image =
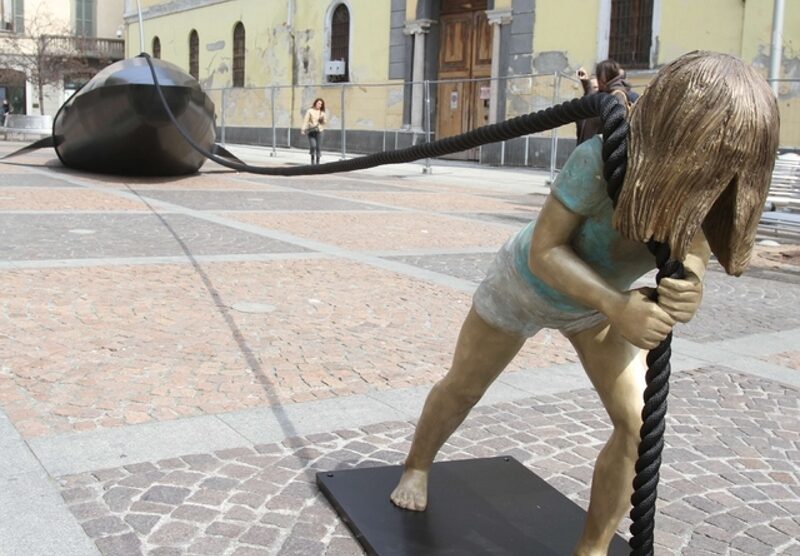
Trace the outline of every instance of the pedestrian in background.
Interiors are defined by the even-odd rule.
[[[607,59],[597,64],[595,72],[597,91],[616,95],[625,105],[630,106],[640,96],[633,92],[624,78],[626,73],[617,62],[611,59]],[[603,133],[601,121],[598,117],[584,120],[577,123],[577,144],[581,144],[595,135]],[[591,85],[585,70],[580,67],[578,76],[584,89],[584,94],[592,94]]]
[[[11,107],[8,100],[4,98],[2,106],[3,112],[3,124],[2,124],[5,128],[7,125],[7,121],[8,115],[12,112]]]
[[[575,72],[580,82],[583,89],[583,96],[585,96],[596,93],[598,89],[598,83],[596,77],[590,78],[585,68],[581,67]],[[587,135],[585,130],[587,123],[593,119],[584,119],[576,121],[576,134],[577,144],[581,143],[593,135]]]
[[[300,132],[308,137],[312,165],[320,163],[322,136],[327,119],[325,112],[325,101],[321,98],[316,98],[311,107],[307,110]]]

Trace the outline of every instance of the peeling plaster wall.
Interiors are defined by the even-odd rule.
[[[328,0],[296,1],[293,19],[288,16],[288,0],[255,0],[205,1],[193,9],[187,0],[149,1],[152,16],[145,20],[146,44],[149,52],[154,35],[159,37],[163,59],[188,70],[188,35],[194,28],[200,37],[200,82],[206,90],[229,88],[232,83],[232,36],[235,23],[242,20],[246,33],[245,87],[214,94],[219,124],[224,120],[227,126],[256,127],[272,126],[272,93],[269,87],[275,87],[275,126],[299,128],[305,111],[316,97],[324,97],[329,113],[329,129],[340,128],[344,111],[347,129],[376,129],[397,128],[402,125],[402,83],[400,79],[381,87],[356,87],[360,83],[387,83],[390,57],[391,3],[371,0]],[[342,3],[348,7],[351,19],[349,76],[343,108],[340,83],[327,83],[324,73],[325,56],[330,50],[330,27],[333,10]],[[138,20],[129,18],[128,36],[136,38],[138,34]]]
[[[179,12],[146,19],[144,23],[146,48],[150,53],[153,37],[158,36],[161,43],[161,58],[188,70],[189,48],[189,34],[194,28],[198,33],[200,45],[199,59],[200,81],[207,87],[223,87],[231,85],[232,49],[233,27],[239,20],[245,25],[246,46],[245,85],[248,86],[278,77],[286,65],[277,60],[272,64],[263,63],[265,56],[271,46],[261,32],[254,26],[253,22],[262,21],[268,12],[270,28],[280,26],[285,20],[285,3],[273,3],[284,7],[280,9],[265,10],[263,3],[246,1],[220,3],[196,9],[185,9]],[[129,27],[128,36],[138,44],[138,22],[132,22]]]
[[[662,3],[661,26],[657,64],[662,65],[692,50],[708,50],[742,56],[742,37],[746,4],[760,0],[749,0],[745,3],[740,0],[705,0],[701,2],[694,0],[672,0]],[[771,24],[771,8],[772,0],[769,0],[770,7],[769,16]]]
[[[743,38],[742,57],[753,64],[767,77],[770,61],[773,0],[747,0],[745,7],[745,20]],[[783,37],[782,60],[779,78],[800,80],[800,2],[789,0],[785,2]],[[792,83],[781,83],[779,87],[779,105],[781,112],[781,146],[800,148],[800,82],[796,81]]]
[[[597,61],[597,20],[599,8],[599,0],[537,0],[535,5],[534,46],[534,56],[533,65],[535,73],[550,73],[561,71],[572,75],[581,66],[592,68]]]

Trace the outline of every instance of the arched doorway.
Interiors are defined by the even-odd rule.
[[[440,31],[440,43],[438,61],[438,79],[443,82],[438,84],[436,93],[437,98],[436,136],[440,138],[466,132],[488,123],[492,44],[491,29],[487,19],[487,0],[441,0],[439,23]],[[453,155],[453,158],[473,160],[478,159],[478,148]]]

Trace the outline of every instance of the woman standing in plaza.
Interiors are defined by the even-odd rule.
[[[311,159],[311,165],[320,163],[322,135],[327,120],[325,112],[325,101],[321,98],[316,98],[311,106],[306,112],[300,133],[308,136]]]

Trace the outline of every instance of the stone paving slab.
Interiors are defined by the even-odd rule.
[[[208,453],[203,453],[60,477],[61,494],[75,517],[103,555],[156,554],[360,555],[361,550],[314,485],[316,471],[401,463],[414,430],[409,422],[388,422],[357,429],[346,429]],[[800,548],[800,410],[797,391],[768,381],[710,368],[673,376],[655,535],[657,554],[797,554]],[[440,458],[451,459],[512,455],[585,508],[593,461],[611,429],[593,390],[582,390],[477,408],[444,448]]]
[[[68,175],[94,185],[111,189],[128,189],[132,191],[168,190],[209,191],[221,190],[226,191],[267,191],[275,189],[268,185],[241,178],[239,174],[228,170],[217,173],[206,173],[168,178],[158,177],[124,176],[109,176],[70,171]]]
[[[534,194],[500,194],[484,192],[481,195],[488,198],[494,199],[498,199],[510,202],[516,205],[519,205],[533,207],[542,207],[547,197],[546,195],[538,193]]]
[[[746,274],[738,278],[714,271],[707,273],[704,282],[704,295],[701,307],[691,322],[678,328],[676,333],[697,342],[709,342],[740,337],[757,333],[800,328],[800,287],[796,284],[750,277]]]
[[[493,223],[507,225],[515,230],[519,230],[525,226],[538,216],[538,209],[531,209],[530,211],[511,213],[503,213],[499,212],[491,213],[484,213],[480,212],[474,213],[461,213],[462,217]],[[499,248],[499,245],[495,247]]]
[[[186,255],[186,250],[195,255],[270,253],[295,253],[308,251],[301,247],[184,215],[164,214],[0,214],[0,234],[5,239],[0,246],[0,261],[85,258],[167,256]]]
[[[27,188],[38,187],[75,187],[75,185],[61,179],[54,177],[22,171],[11,173],[5,167],[0,175],[0,187],[7,187],[14,188],[23,187]]]
[[[52,167],[56,168],[63,167],[60,161],[53,150],[48,149],[37,151],[32,151],[18,156],[13,159],[3,163],[3,167],[11,170],[7,171],[1,169],[0,172],[7,173],[12,173],[14,168],[24,171],[30,167]],[[2,154],[10,154],[14,149],[10,149],[6,152]],[[24,144],[19,144],[20,148]]]
[[[497,199],[491,199],[473,194],[464,194],[433,192],[404,192],[394,193],[353,191],[355,192],[331,192],[331,195],[349,199],[353,201],[361,201],[379,204],[385,206],[400,207],[417,210],[445,212],[517,212],[531,214],[529,207]]]
[[[0,403],[25,437],[216,413],[257,406],[361,393],[370,387],[384,389],[434,383],[448,367],[458,329],[469,306],[470,295],[350,262],[315,260],[207,264],[200,267],[170,265],[28,270],[4,272],[5,297],[0,301],[0,318],[10,342],[0,343]],[[576,360],[570,345],[557,333],[546,331],[530,342],[511,368],[517,369],[541,367]]]
[[[388,247],[395,250],[426,248],[434,249],[443,248],[495,247],[502,244],[512,232],[512,227],[472,222],[438,215],[402,212],[363,213],[341,212],[318,213],[297,211],[289,213],[259,213],[241,212],[225,213],[229,218],[268,228],[281,230],[297,236],[331,244],[348,249],[363,251],[380,251]]]
[[[400,256],[394,258],[409,264],[474,282],[478,284],[485,276],[488,269],[495,257],[496,253],[493,249],[492,252],[464,254],[447,254]]]
[[[238,178],[242,181],[254,182],[306,191],[370,191],[393,192],[404,192],[415,191],[415,188],[397,185],[393,185],[382,180],[350,179],[342,179],[340,174],[330,176],[310,178],[306,177],[257,177],[245,176]]]
[[[768,357],[764,357],[765,360],[780,366],[786,367],[800,371],[800,351],[788,351],[781,353]]]
[[[31,555],[87,556],[99,554],[91,539],[87,538],[68,510],[64,507],[63,500],[54,487],[56,483],[44,469],[0,408],[0,497],[0,554],[14,556],[18,554]],[[46,536],[40,533],[47,530]]]
[[[382,210],[373,205],[325,196],[312,195],[301,192],[285,192],[257,191],[249,192],[227,191],[185,191],[149,190],[144,197],[180,205],[197,210],[324,210],[328,211],[345,210]]]
[[[148,211],[147,206],[142,202],[120,198],[96,191],[78,190],[74,187],[59,188],[27,187],[3,187],[0,191],[0,211],[18,210],[37,211]]]

